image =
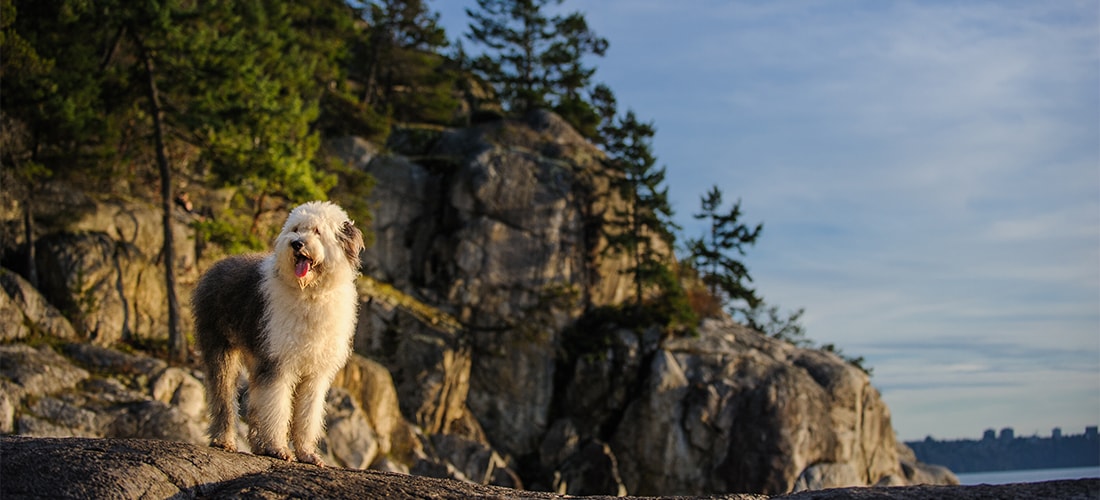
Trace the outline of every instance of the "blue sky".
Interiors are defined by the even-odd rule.
[[[709,186],[717,184],[730,202],[740,197],[746,223],[764,222],[764,232],[745,260],[765,301],[789,310],[804,307],[807,336],[868,359],[901,439],[980,437],[985,428],[1014,427],[1018,435],[1048,435],[1054,426],[1074,434],[1100,422],[1100,4],[1096,1],[890,1],[566,0],[560,11],[584,11],[591,27],[611,42],[594,78],[613,88],[621,105],[656,123],[655,153],[668,170],[670,192],[678,220],[690,237],[703,231],[691,217]],[[433,1],[451,38],[467,32],[464,9],[474,0]]]

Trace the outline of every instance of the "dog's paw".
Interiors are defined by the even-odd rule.
[[[316,453],[310,453],[306,454],[301,454],[297,457],[299,462],[312,464],[321,467],[326,467],[326,465],[322,458]]]
[[[223,440],[215,439],[210,442],[209,446],[213,448],[217,448],[225,451],[234,452],[238,451],[235,442],[228,440]]]
[[[287,461],[292,461],[292,456],[289,450],[284,448],[285,449],[264,449],[257,454]]]

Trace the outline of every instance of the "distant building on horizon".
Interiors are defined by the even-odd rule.
[[[930,436],[920,442],[906,442],[920,461],[945,466],[957,473],[1005,470],[1025,470],[1073,467],[1091,467],[1100,465],[1100,426],[1086,426],[1083,433],[1065,433],[1061,427],[1054,427],[1049,437],[1029,436],[1017,437],[1013,428],[1006,427],[998,431],[986,428],[980,440],[969,439],[938,441]]]

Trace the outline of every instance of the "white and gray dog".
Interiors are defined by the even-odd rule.
[[[209,411],[211,446],[236,451],[237,379],[242,362],[250,374],[246,416],[252,453],[291,460],[290,443],[298,461],[324,466],[316,447],[324,426],[324,405],[327,392],[337,371],[343,367],[349,355],[357,317],[358,297],[355,284],[363,246],[362,235],[343,209],[332,203],[314,201],[293,208],[275,242],[274,253],[234,256],[217,262],[201,278],[192,296],[198,347],[202,354]]]

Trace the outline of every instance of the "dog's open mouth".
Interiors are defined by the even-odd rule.
[[[310,271],[312,269],[313,263],[312,259],[302,254],[296,255],[295,268],[295,274],[298,279],[305,277]]]

